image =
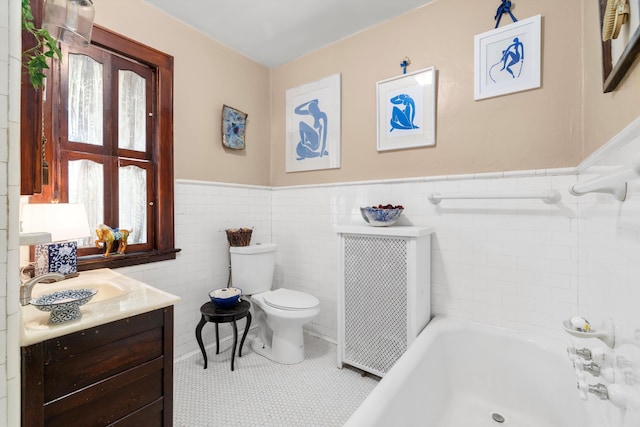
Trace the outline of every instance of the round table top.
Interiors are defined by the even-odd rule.
[[[240,319],[246,316],[249,312],[250,306],[251,306],[249,301],[241,299],[239,302],[232,306],[228,307],[217,307],[213,302],[208,302],[202,305],[200,309],[201,313],[210,321],[226,322]]]

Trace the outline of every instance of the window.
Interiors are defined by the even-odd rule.
[[[105,258],[95,244],[95,235],[81,243],[78,250],[80,270],[104,267],[118,267],[175,258],[173,212],[173,104],[172,95],[173,61],[172,57],[95,25],[91,47],[77,48],[62,45],[63,59],[52,67],[47,92],[51,102],[44,102],[45,134],[52,143],[45,145],[46,158],[51,174],[50,184],[43,186],[42,194],[33,198],[34,202],[47,202],[55,198],[61,202],[84,203],[92,226],[101,224],[131,230],[126,255]]]

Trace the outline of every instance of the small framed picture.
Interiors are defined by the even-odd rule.
[[[245,148],[245,133],[247,114],[226,105],[223,105],[222,114],[222,143],[226,148],[241,150]]]
[[[435,145],[435,111],[436,75],[435,68],[431,67],[378,82],[377,83],[377,147],[378,151],[394,150]]]
[[[541,86],[541,14],[536,16],[513,23],[475,36],[474,40],[475,46],[474,64],[475,70],[474,99],[478,100],[536,88]]]

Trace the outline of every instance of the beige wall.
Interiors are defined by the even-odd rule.
[[[341,181],[575,166],[580,158],[581,124],[581,0],[518,2],[513,14],[520,20],[540,13],[543,17],[542,89],[474,102],[474,35],[490,30],[494,25],[493,18],[498,1],[480,0],[461,3],[457,0],[437,0],[418,10],[363,32],[343,41],[272,70],[272,185],[285,185]],[[342,73],[342,167],[338,170],[285,173],[284,107],[286,89],[338,72]],[[377,153],[376,147],[376,82],[401,74],[399,64],[406,55],[412,60],[409,72],[434,65],[438,73],[437,112],[437,142],[435,147]],[[503,25],[511,19],[503,17]]]
[[[270,93],[269,70],[244,56],[216,42],[140,0],[97,0],[95,4],[96,12],[96,23],[174,56],[174,145],[176,178],[269,185],[269,171]],[[221,111],[223,103],[248,113],[246,150],[227,150],[221,144]]]
[[[473,101],[473,35],[492,29],[496,1],[490,0],[466,1],[463,8],[458,0],[436,0],[420,9],[372,28],[284,65],[270,70],[212,40],[140,0],[96,0],[97,23],[170,54],[175,57],[175,178],[281,186],[287,185],[575,166],[640,114],[640,66],[635,65],[617,91],[611,94],[602,94],[601,60],[597,2],[581,0],[518,2],[513,12],[520,20],[541,13],[543,32],[542,88],[480,101]],[[286,90],[336,73],[342,75],[342,166],[338,169],[292,173],[285,173],[284,107]],[[436,146],[378,153],[376,149],[376,82],[401,74],[400,63],[406,55],[413,61],[408,72],[435,65],[438,74]],[[243,151],[224,150],[221,143],[220,114],[223,103],[248,112],[247,149]],[[504,16],[503,25],[511,20]]]

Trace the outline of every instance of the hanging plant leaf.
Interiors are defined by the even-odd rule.
[[[44,86],[44,80],[46,76],[42,70],[48,69],[47,58],[52,58],[56,57],[62,61],[62,55],[61,51],[58,47],[57,40],[52,37],[46,29],[42,28],[36,28],[32,11],[29,0],[22,0],[22,28],[31,34],[35,39],[35,46],[23,52],[23,63],[28,72],[30,77],[30,81],[35,89]]]

